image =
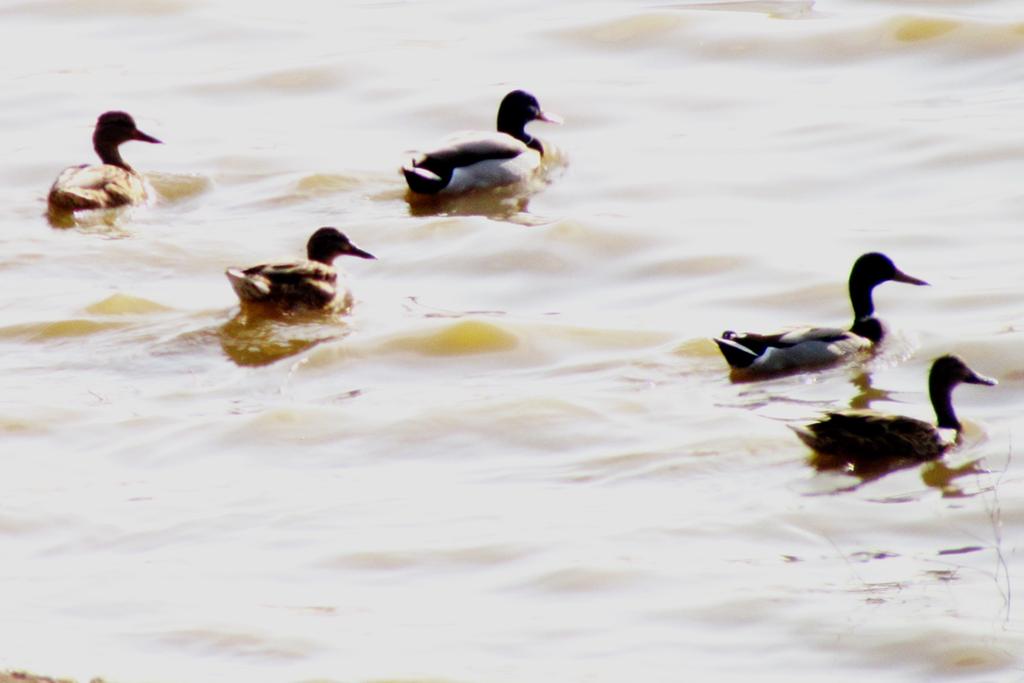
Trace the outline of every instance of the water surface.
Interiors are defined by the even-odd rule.
[[[1014,431],[1024,404],[1020,259],[1024,18],[1013,1],[523,2],[501,8],[469,2],[297,2],[264,7],[221,0],[7,2],[1,20],[17,37],[17,59],[4,60],[0,241],[3,494],[0,500],[1,667],[128,681],[587,681],[769,680],[1004,681],[1024,678],[1024,638],[1016,596],[1023,489]],[[787,427],[839,407],[870,407],[930,419],[924,380],[932,358],[953,351],[1001,385],[959,389],[956,402],[968,425],[965,447],[940,461],[867,481],[811,468],[808,453]],[[526,87],[567,124],[531,128],[563,154],[547,185],[526,196],[496,194],[432,206],[409,205],[398,168],[413,150],[458,129],[490,128],[502,94]],[[725,329],[767,331],[791,323],[849,324],[846,276],[857,255],[879,249],[932,287],[880,286],[875,303],[897,332],[870,363],[753,383],[733,383],[710,338]],[[297,255],[319,225],[336,225],[379,260],[342,260],[357,302],[351,317],[289,324],[241,316],[223,269]],[[62,167],[90,160],[91,125],[102,110],[124,108],[165,145],[126,144],[124,154],[158,189],[155,204],[54,228],[45,218],[45,192]]]

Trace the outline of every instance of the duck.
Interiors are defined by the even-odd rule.
[[[497,118],[497,132],[473,132],[454,135],[438,148],[418,154],[402,171],[411,193],[421,195],[458,194],[477,189],[500,187],[528,180],[538,169],[545,154],[544,143],[525,132],[526,125],[535,120],[558,124],[563,122],[561,116],[542,110],[536,97],[525,90],[515,90],[505,95],[499,106]]]
[[[107,111],[98,117],[93,135],[93,146],[102,163],[98,165],[84,164],[67,168],[57,177],[48,194],[48,204],[51,210],[70,212],[81,210],[103,209],[144,203],[147,198],[146,184],[141,176],[121,158],[119,145],[132,139],[153,144],[162,144],[160,140],[139,130],[132,116],[123,111]]]
[[[262,264],[243,269],[233,267],[226,270],[226,276],[242,304],[259,304],[268,305],[286,312],[300,310],[314,311],[338,308],[345,309],[351,306],[351,295],[346,289],[339,298],[338,275],[333,265],[335,257],[347,255],[365,259],[376,259],[374,255],[355,246],[348,237],[334,227],[326,226],[318,229],[312,234],[307,243],[307,259],[281,263]]]
[[[936,459],[958,442],[963,428],[952,406],[952,392],[961,383],[992,386],[998,384],[995,379],[981,375],[970,369],[962,359],[955,355],[944,355],[934,360],[929,373],[929,395],[936,417],[936,425],[921,420],[899,415],[889,415],[870,410],[850,410],[829,413],[821,420],[805,426],[790,426],[804,443],[816,452],[852,463],[862,463],[882,460],[923,462]],[[949,430],[953,431],[954,439],[948,438]]]
[[[849,278],[849,294],[854,314],[853,324],[849,329],[816,327],[802,327],[771,334],[740,333],[730,330],[713,339],[733,371],[750,374],[769,373],[827,365],[841,360],[859,352],[872,349],[887,334],[884,325],[874,316],[873,289],[882,282],[893,281],[919,286],[928,285],[925,281],[902,272],[887,255],[877,252],[862,254],[854,263]]]

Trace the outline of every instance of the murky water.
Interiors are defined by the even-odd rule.
[[[1020,254],[1024,161],[1024,15],[1013,0],[649,3],[629,2],[288,2],[61,0],[0,5],[9,58],[2,60],[1,311],[0,667],[129,681],[604,681],[755,680],[1024,681],[1024,635],[1018,598],[1023,486],[1015,432],[1024,404]],[[852,404],[930,418],[924,380],[932,357],[954,351],[1001,385],[958,389],[955,403],[968,426],[965,446],[945,459],[866,482],[814,469],[788,426]],[[547,183],[527,196],[501,194],[410,207],[398,169],[410,152],[457,129],[490,128],[502,94],[526,87],[567,123],[530,129],[561,150]],[[875,303],[897,333],[869,363],[754,383],[733,382],[710,337],[726,329],[767,331],[792,323],[849,324],[846,277],[856,255],[879,249],[932,287],[880,286]],[[357,302],[350,317],[285,322],[241,316],[223,269],[299,254],[317,226],[336,225],[379,260],[341,259]],[[45,192],[62,167],[90,160],[94,117],[123,108],[164,145],[125,144],[123,154],[158,190],[155,204],[54,227],[45,218]]]

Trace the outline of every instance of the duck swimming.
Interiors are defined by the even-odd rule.
[[[868,410],[835,412],[827,414],[824,419],[803,427],[792,427],[800,439],[812,449],[820,453],[854,463],[888,460],[928,461],[937,458],[959,441],[962,426],[952,406],[952,391],[961,383],[996,385],[996,380],[976,374],[958,356],[946,355],[934,360],[929,375],[929,395],[938,420],[936,425],[909,417],[883,414]],[[946,439],[940,430],[955,430],[955,440]]]
[[[880,320],[874,317],[873,288],[884,282],[893,281],[916,285],[925,285],[929,283],[901,272],[886,255],[875,252],[861,255],[853,265],[849,280],[849,292],[855,318],[850,329],[807,327],[793,329],[773,334],[738,333],[728,330],[714,340],[729,364],[735,370],[752,373],[767,373],[830,364],[859,351],[870,349],[884,337],[886,331]]]
[[[84,165],[70,167],[61,172],[49,191],[48,200],[49,207],[54,210],[70,212],[80,210],[111,208],[145,202],[147,195],[146,186],[141,176],[120,157],[119,146],[130,139],[157,144],[161,141],[139,130],[131,116],[124,111],[107,111],[98,118],[93,135],[93,146],[101,161],[101,165]]]
[[[516,90],[507,94],[500,103],[497,119],[497,133],[473,132],[454,136],[437,149],[420,154],[401,170],[412,193],[428,195],[464,193],[471,190],[508,185],[529,179],[539,167],[545,151],[543,143],[526,132],[525,125],[536,120],[561,124],[561,117],[542,110],[536,98],[526,91]]]
[[[284,263],[262,264],[245,269],[229,268],[225,273],[242,304],[267,304],[286,311],[301,310],[316,310],[334,308],[347,309],[351,304],[351,295],[346,289],[339,302],[337,280],[337,273],[332,264],[335,258],[341,255],[349,255],[367,259],[375,259],[373,255],[353,245],[345,235],[333,227],[322,227],[315,231],[307,243],[307,259]]]

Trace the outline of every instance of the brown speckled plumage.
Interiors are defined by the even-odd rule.
[[[331,264],[337,256],[348,255],[370,259],[376,258],[352,244],[347,237],[331,226],[317,229],[307,242],[307,259],[275,264],[263,264],[244,269],[230,268],[225,273],[242,303],[268,305],[286,311],[300,310],[343,309],[351,305],[351,295],[346,291],[339,293],[337,272]]]
[[[141,176],[120,157],[119,145],[130,140],[137,140],[151,143],[161,143],[157,139],[139,130],[131,116],[124,112],[110,111],[103,114],[98,118],[93,136],[94,148],[103,163],[99,165],[82,165],[70,167],[61,172],[49,191],[47,200],[50,211],[69,212],[80,210],[115,208],[126,205],[143,203],[147,198],[146,185]]]

